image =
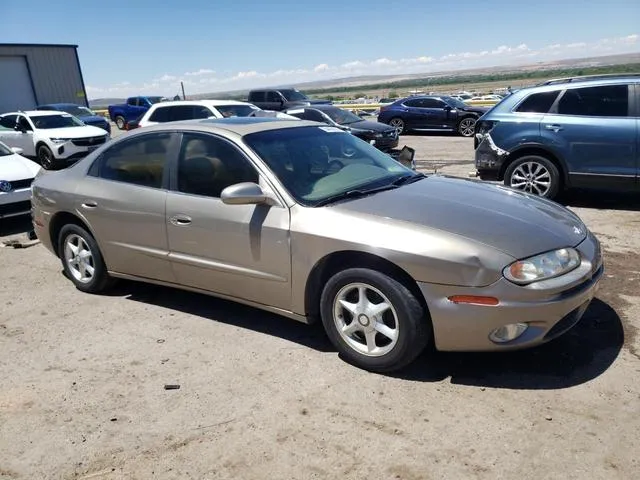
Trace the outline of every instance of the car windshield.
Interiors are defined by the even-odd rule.
[[[336,108],[326,108],[320,110],[328,116],[335,122],[341,125],[345,125],[353,123],[362,121],[362,118],[350,112],[350,111],[335,107]]]
[[[464,108],[468,106],[462,101],[458,99],[451,97],[445,97],[445,101],[452,107],[459,108]]]
[[[233,105],[215,106],[222,116],[226,118],[231,117],[247,117],[253,112],[258,110],[258,108],[254,106],[250,105],[245,105],[239,104],[237,105]]]
[[[77,117],[82,116],[91,116],[95,115],[95,113],[89,109],[85,107],[79,106],[71,106],[63,108],[65,112]]]
[[[293,89],[286,89],[284,90],[280,90],[281,94],[284,96],[287,101],[305,101],[309,99],[301,92],[297,90]]]
[[[146,97],[152,105],[153,104],[163,102],[169,100],[165,97],[159,96],[154,96],[150,97]]]
[[[69,114],[63,114],[61,115],[52,115],[34,116],[30,117],[36,129],[51,129],[73,127],[80,127],[85,125],[81,120]]]
[[[14,154],[13,153],[8,146],[7,147],[4,143],[0,142],[0,157],[2,156],[6,156]]]
[[[244,139],[246,143],[270,168],[297,202],[306,206],[314,206],[322,203],[328,199],[355,190],[363,191],[391,185],[400,178],[419,175],[368,143],[336,127],[325,126],[319,127],[314,126],[271,130],[246,135]]]

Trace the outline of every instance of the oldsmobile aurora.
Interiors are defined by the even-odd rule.
[[[114,279],[123,278],[183,288],[241,302],[304,322],[320,320],[333,344],[348,362],[370,371],[393,371],[410,364],[431,341],[438,350],[488,351],[532,347],[559,336],[578,322],[594,295],[603,271],[599,242],[576,215],[556,203],[502,186],[489,185],[473,180],[424,175],[407,168],[364,141],[337,128],[313,122],[255,118],[240,118],[167,123],[134,131],[113,140],[68,169],[39,175],[33,185],[33,222],[40,241],[61,260],[68,278],[83,292],[98,293],[109,287]]]

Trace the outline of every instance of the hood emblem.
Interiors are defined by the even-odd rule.
[[[12,190],[12,186],[10,182],[4,180],[0,180],[0,191],[7,193],[11,191]]]

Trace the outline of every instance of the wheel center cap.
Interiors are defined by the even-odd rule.
[[[366,327],[367,326],[370,324],[370,320],[368,316],[364,314],[360,314],[357,318],[357,319],[360,324],[361,325]]]

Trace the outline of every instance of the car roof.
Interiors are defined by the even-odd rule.
[[[71,103],[46,103],[48,104],[42,104],[37,106],[40,107],[57,107],[62,108],[71,106],[76,107],[81,107],[82,105]]]
[[[26,115],[30,117],[47,116],[55,115],[59,116],[68,115],[67,113],[55,110],[35,110],[31,111],[24,111],[10,112],[2,113],[1,116],[10,115]]]
[[[636,76],[631,75],[627,76],[618,76],[590,78],[586,77],[579,79],[579,77],[572,81],[566,81],[569,79],[555,79],[544,82],[540,84],[524,87],[513,92],[522,95],[533,91],[537,92],[554,91],[573,88],[598,86],[607,85],[614,85],[634,83],[639,83],[640,79]]]
[[[195,128],[202,131],[208,131],[225,130],[235,134],[241,136],[264,131],[313,126],[323,126],[317,122],[301,120],[293,120],[274,117],[230,117],[232,118],[212,119],[202,119],[186,120],[162,123],[146,127],[140,131],[146,131],[159,130],[163,131],[170,130],[177,130]]]
[[[161,102],[154,105],[158,107],[163,106],[199,105],[202,106],[202,105],[216,107],[216,106],[237,105],[252,105],[251,103],[239,101],[229,100],[202,99],[204,100],[191,100],[169,101]]]

